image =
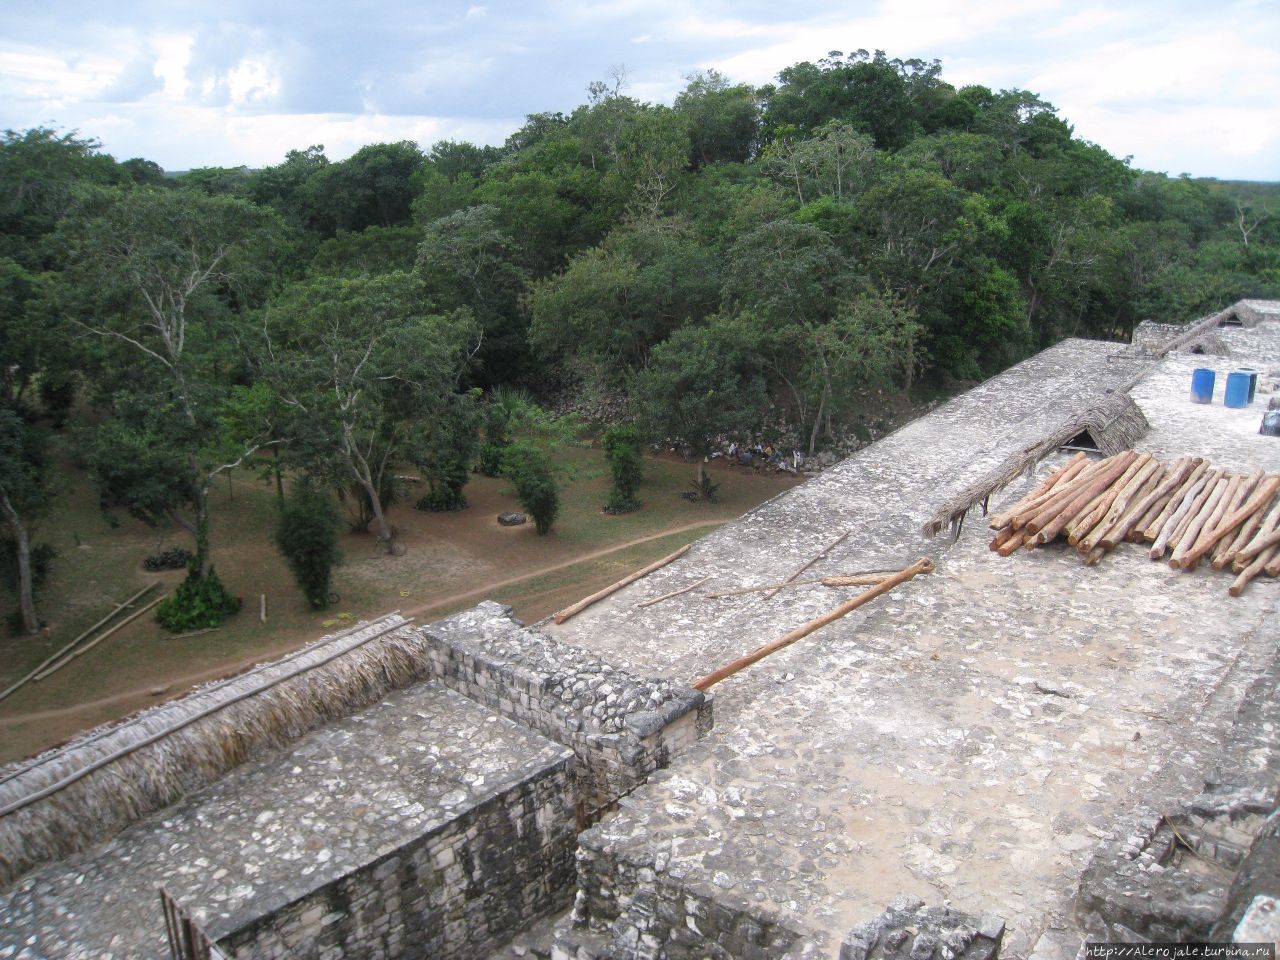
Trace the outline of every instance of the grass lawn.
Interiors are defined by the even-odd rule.
[[[602,513],[608,487],[607,469],[599,449],[570,449],[561,454],[570,476],[563,485],[561,514],[551,534],[538,537],[531,523],[506,529],[495,522],[497,513],[519,509],[506,482],[474,475],[465,491],[471,507],[458,513],[428,514],[411,508],[422,489],[413,487],[389,515],[407,549],[403,556],[391,557],[376,551],[371,535],[344,535],[345,563],[336,571],[334,587],[341,600],[333,609],[317,613],[307,607],[270,538],[276,522],[275,489],[245,470],[216,486],[211,503],[214,564],[230,591],[244,599],[243,610],[217,631],[175,640],[146,614],[47,679],[26,686],[0,703],[0,761],[19,758],[64,740],[85,729],[185,691],[191,685],[291,650],[352,620],[374,617],[396,609],[426,622],[489,598],[512,604],[521,620],[536,621],[709,531],[798,482],[788,475],[753,475],[751,471],[714,462],[708,469],[721,484],[719,504],[691,503],[681,499],[695,468],[672,458],[647,458],[641,511],[619,517]],[[5,688],[147,583],[158,580],[166,593],[185,575],[182,571],[147,573],[141,559],[170,545],[191,547],[183,530],[153,530],[125,516],[113,528],[99,512],[96,493],[82,472],[67,468],[68,491],[34,538],[52,544],[59,553],[36,605],[50,626],[37,637],[0,637],[0,689]],[[267,596],[268,622],[259,622],[259,595]],[[14,609],[14,597],[0,592],[0,610]]]

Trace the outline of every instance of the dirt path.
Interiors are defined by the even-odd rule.
[[[234,674],[261,662],[281,656],[299,648],[302,644],[295,642],[255,651],[253,656],[226,663],[197,673],[172,678],[161,688],[154,684],[117,693],[110,696],[61,708],[31,712],[0,718],[0,731],[36,723],[45,723],[99,713],[107,708],[122,705],[134,711],[153,701],[160,703],[182,694],[196,684]],[[463,592],[457,593],[401,612],[407,617],[420,617],[425,613],[455,606],[516,584],[614,554],[625,550],[680,533],[724,524],[724,520],[708,520],[679,526],[617,544]]]

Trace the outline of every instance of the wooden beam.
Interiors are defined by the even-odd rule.
[[[555,614],[554,619],[557,624],[561,624],[593,604],[681,557],[691,549],[692,544],[688,544],[673,553],[637,571]]]
[[[821,628],[841,618],[866,603],[921,574],[931,573],[936,567],[930,558],[922,558],[884,581],[817,618],[806,623],[785,635],[718,669],[696,681],[693,685],[694,689],[703,691],[777,651],[796,642]]]

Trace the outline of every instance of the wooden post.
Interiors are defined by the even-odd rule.
[[[836,546],[845,540],[851,531],[847,530],[826,546],[820,552],[796,569],[775,589],[762,599],[766,600],[772,599],[778,592],[825,556]]]
[[[922,558],[856,597],[849,600],[823,615],[804,624],[780,638],[769,643],[697,680],[693,685],[696,690],[705,691],[715,684],[768,656],[844,616],[873,599],[912,579],[918,575],[932,572],[936,567],[930,558]]]
[[[267,613],[267,597],[265,593],[261,593],[260,596],[260,623],[266,623],[268,618]]]
[[[116,616],[121,611],[154,587],[157,583],[153,582],[126,600],[120,603],[109,613],[46,659],[22,678],[0,693],[0,700],[5,699],[28,682],[35,678],[50,665],[61,658],[70,651],[86,637]]]
[[[43,680],[75,659],[93,649],[99,644],[162,601],[166,597],[162,596],[156,598],[85,645],[35,676],[37,681]]]
[[[691,549],[692,544],[688,544],[673,553],[637,571],[555,614],[554,619],[556,624],[561,624],[598,601],[681,557]]]
[[[1265,481],[1262,485],[1246,503],[1228,516],[1220,520],[1210,532],[1204,535],[1184,559],[1184,569],[1191,569],[1201,557],[1211,549],[1219,541],[1231,533],[1254,513],[1262,511],[1280,489],[1280,477],[1273,477]]]
[[[636,609],[644,608],[689,592],[695,589],[705,583],[711,578],[707,576],[685,587],[636,604]]]

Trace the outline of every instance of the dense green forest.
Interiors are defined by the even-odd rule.
[[[146,158],[116,162],[85,134],[43,128],[5,132],[0,145],[0,502],[18,580],[29,585],[41,563],[28,531],[59,495],[48,442],[55,434],[94,476],[105,508],[190,530],[195,548],[192,583],[213,582],[208,540],[208,488],[220,474],[249,462],[268,463],[342,492],[376,536],[388,536],[383,510],[396,468],[412,463],[430,480],[432,502],[454,504],[477,457],[527,480],[538,450],[500,451],[519,387],[539,398],[572,392],[601,399],[652,439],[680,439],[699,454],[721,437],[756,438],[766,415],[811,452],[853,426],[868,389],[948,388],[989,375],[1066,335],[1124,339],[1143,318],[1183,323],[1245,296],[1280,296],[1280,197],[1267,185],[1207,182],[1143,172],[1074,134],[1052,105],[1028,92],[946,84],[938,64],[859,52],[786,67],[774,85],[754,89],[709,71],[692,77],[671,106],[643,103],[600,81],[573,112],[533,114],[500,148],[455,142],[371,144],[338,163],[310,145],[263,169],[202,168],[171,176]],[[188,608],[220,603],[214,590],[184,600]],[[29,589],[22,592],[21,622],[35,626]]]

